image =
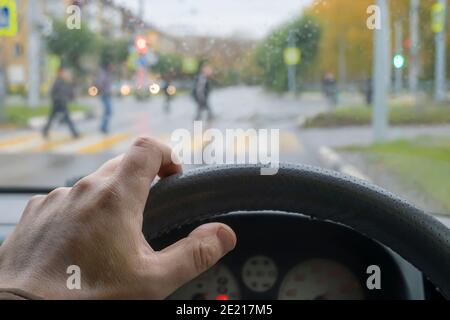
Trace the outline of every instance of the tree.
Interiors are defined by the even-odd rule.
[[[361,80],[371,75],[373,54],[373,31],[368,29],[366,25],[368,16],[367,8],[374,4],[373,0],[330,0],[326,1],[316,1],[305,11],[317,19],[323,28],[323,35],[320,41],[320,59],[315,71],[318,75],[327,72],[339,73],[339,50],[344,50],[344,55],[346,62],[346,73],[349,80]],[[434,72],[434,35],[431,29],[431,7],[437,0],[420,0],[420,7],[420,61],[422,78],[431,79]],[[395,49],[395,35],[393,26],[395,21],[401,21],[403,27],[405,40],[409,39],[409,20],[410,0],[394,0],[389,2],[390,9],[392,53]],[[409,47],[405,46],[405,54],[408,62]],[[450,33],[447,31],[447,43],[450,47]],[[446,66],[450,69],[450,65]]]
[[[103,67],[109,64],[118,65],[116,66],[123,64],[128,59],[129,55],[129,41],[125,39],[116,39],[102,38],[100,41],[100,63]]]
[[[61,60],[61,64],[72,68],[79,72],[83,71],[80,63],[83,56],[91,52],[95,47],[95,35],[85,26],[83,26],[79,29],[74,29],[72,30],[68,29],[64,21],[56,20],[53,24],[53,31],[50,36],[47,37],[47,46],[50,52],[58,56]]]
[[[285,24],[276,30],[260,43],[256,50],[256,57],[257,63],[262,70],[262,79],[265,86],[279,92],[286,91],[288,87],[287,67],[284,60],[284,52],[288,45],[289,36],[293,38],[293,42],[301,51],[301,63],[296,66],[298,77],[305,73],[313,66],[317,56],[319,43],[321,35],[321,28],[314,17],[310,15],[304,15]]]
[[[176,54],[159,54],[158,61],[152,68],[153,71],[158,73],[164,78],[172,78],[176,77],[180,75],[182,71],[182,57]]]
[[[308,12],[318,20],[323,29],[323,35],[320,42],[320,56],[318,64],[315,71],[320,75],[327,72],[334,73],[336,76],[339,72],[339,55],[343,53],[346,61],[346,75],[351,79],[365,78],[372,73],[373,31],[368,28],[366,24],[368,16],[367,9],[369,6],[374,4],[374,0],[332,0],[330,1],[316,1],[308,11]]]

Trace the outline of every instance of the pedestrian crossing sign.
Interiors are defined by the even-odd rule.
[[[445,6],[441,3],[435,3],[432,7],[432,29],[434,33],[439,33],[443,31],[445,27],[446,13]]]
[[[16,36],[18,28],[17,15],[17,11],[16,0],[0,0],[0,36]]]
[[[296,65],[300,63],[301,61],[301,51],[299,48],[293,47],[289,47],[284,50],[284,61],[286,65]]]

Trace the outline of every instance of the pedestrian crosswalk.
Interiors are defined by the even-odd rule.
[[[108,135],[96,134],[98,133],[84,134],[79,139],[74,139],[66,133],[58,132],[53,132],[49,139],[45,139],[37,132],[28,132],[27,131],[0,135],[0,154],[41,153],[68,154],[78,154],[82,155],[103,153],[104,152],[120,153],[125,152],[134,139],[141,134],[130,132],[120,132]],[[285,131],[280,133],[280,152],[289,153],[301,152],[303,148],[299,136],[292,132]],[[200,135],[194,135],[190,144],[190,150],[193,152],[201,152],[209,142]],[[243,140],[237,139],[246,142],[234,145],[234,152],[241,153],[247,153],[252,143],[252,139],[257,139],[257,137],[251,136],[245,136]],[[152,134],[151,135],[164,142],[173,146],[170,133]]]
[[[121,142],[127,141],[132,139],[134,135],[127,133],[123,133],[113,134],[109,136],[105,136],[100,134],[87,134],[82,136],[77,140],[68,135],[63,133],[53,133],[49,139],[45,139],[38,133],[20,133],[11,134],[0,136],[0,154],[33,153],[50,153],[73,154],[85,154],[100,153],[111,149]]]

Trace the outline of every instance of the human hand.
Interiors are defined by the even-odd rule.
[[[159,252],[154,251],[146,241],[142,233],[143,212],[149,193],[151,183],[158,174],[162,178],[182,171],[181,167],[172,162],[170,148],[150,138],[142,137],[137,140],[126,154],[110,160],[94,173],[82,179],[71,188],[59,188],[44,196],[36,196],[30,200],[16,228],[0,248],[0,288],[15,288],[46,299],[163,299],[187,282],[213,266],[221,257],[234,248],[237,237],[228,226],[217,223],[200,226],[187,237]],[[67,268],[72,265],[79,266],[81,273],[81,290],[70,290],[66,285],[68,277]]]

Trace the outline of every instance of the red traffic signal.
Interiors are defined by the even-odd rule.
[[[410,38],[408,38],[405,40],[404,41],[403,45],[406,50],[410,50],[412,46],[412,42]]]
[[[136,49],[139,54],[146,54],[148,50],[148,46],[147,41],[143,36],[138,36],[137,38],[136,36],[135,45]]]

